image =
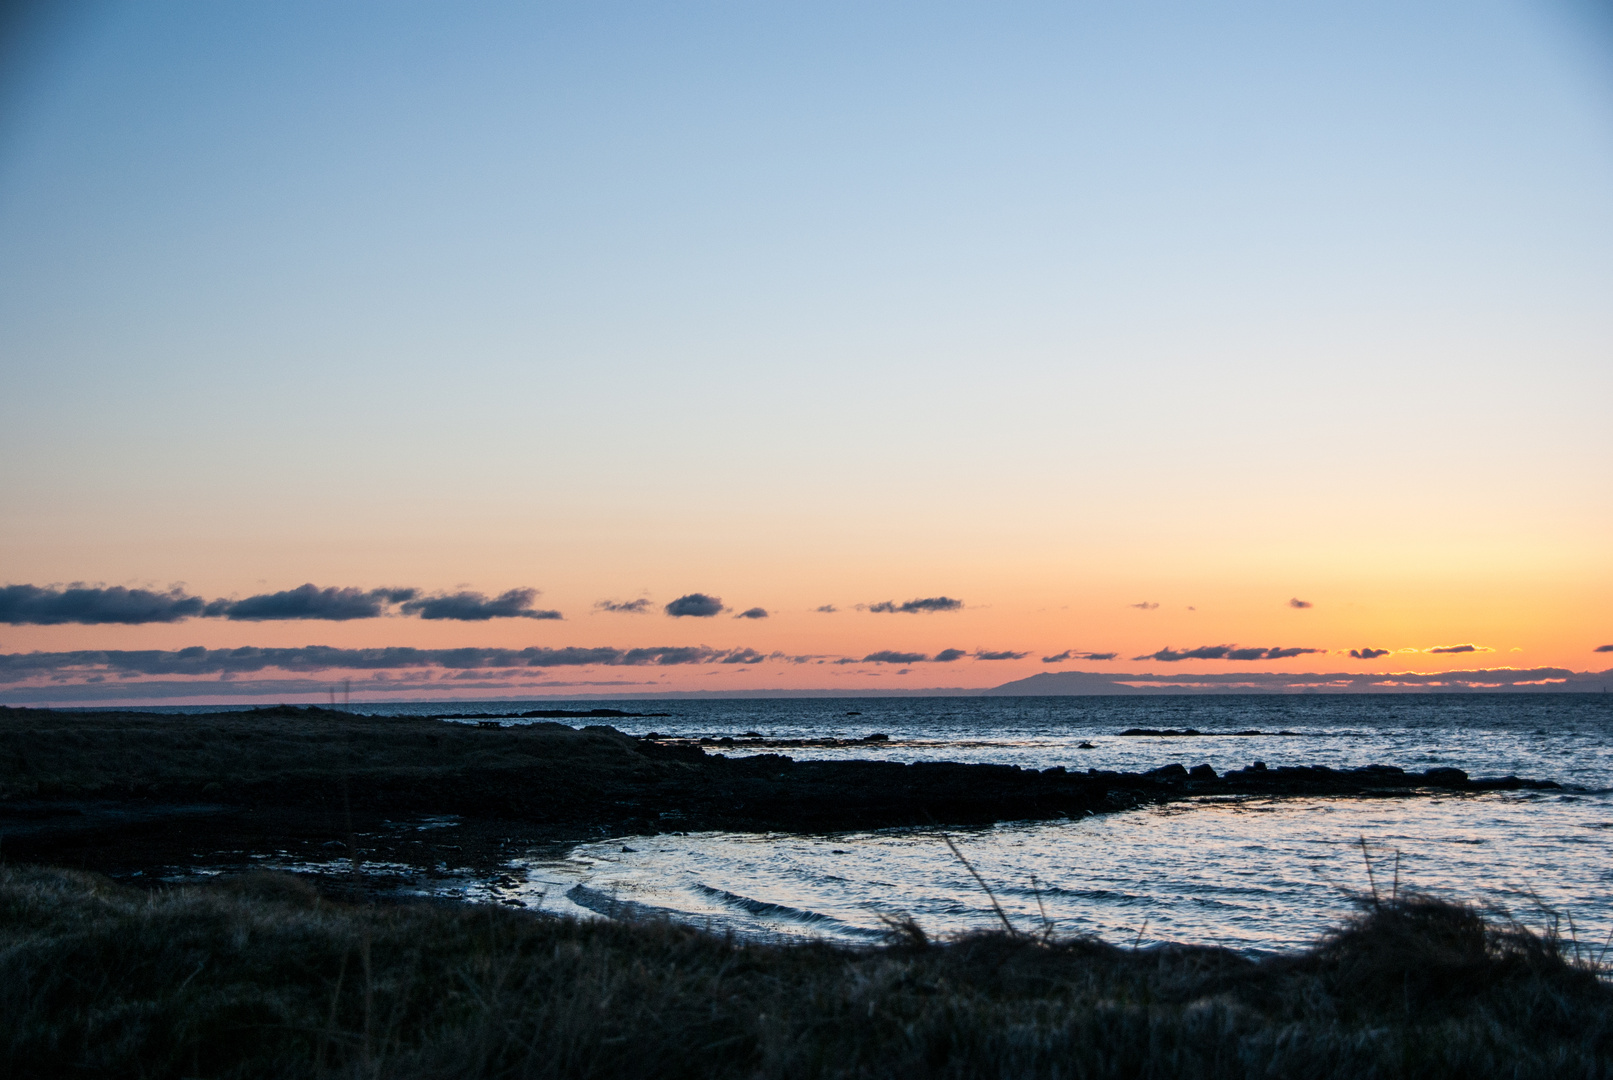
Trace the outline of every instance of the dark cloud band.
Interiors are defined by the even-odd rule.
[[[416,615],[427,620],[484,621],[496,618],[521,618],[545,620],[557,620],[563,618],[559,611],[536,609],[533,606],[538,590],[518,587],[491,599],[477,592],[463,592],[411,599],[401,604],[400,609],[405,614]]]
[[[429,668],[463,670],[611,666],[671,666],[720,663],[757,663],[766,656],[751,649],[720,650],[704,646],[670,646],[623,649],[608,647],[585,647],[505,649],[472,647],[441,649],[398,647],[355,649],[324,646],[217,649],[197,646],[179,650],[91,650],[0,654],[0,683],[13,683],[33,678],[78,679],[112,676],[228,676],[274,670],[301,673],[335,670],[399,670]]]
[[[234,621],[343,621],[381,617],[396,607],[399,613],[431,620],[483,621],[495,618],[562,619],[561,612],[534,608],[537,589],[515,588],[491,599],[477,592],[425,595],[416,588],[361,589],[353,587],[320,587],[308,583],[292,589],[234,599],[205,600],[175,588],[165,592],[119,587],[9,585],[0,589],[0,623],[17,625],[170,623],[194,617],[222,618]]]
[[[647,612],[651,604],[650,600],[646,598],[639,598],[634,600],[621,602],[605,600],[596,602],[594,606],[596,610],[604,612],[619,613],[642,614]]]
[[[1232,645],[1217,645],[1179,651],[1168,648],[1162,649],[1154,653],[1132,658],[1136,660],[1153,660],[1171,662],[1186,660],[1216,660],[1249,661],[1283,659],[1322,652],[1323,650],[1312,648],[1269,647],[1243,648]]]
[[[887,601],[865,605],[859,605],[869,612],[878,613],[928,613],[960,610],[964,606],[961,600],[944,596],[936,597],[912,599],[899,604],[893,601]]]
[[[341,621],[380,617],[387,605],[414,599],[415,589],[379,589],[366,591],[355,588],[317,587],[310,583],[290,590],[253,596],[234,601],[218,600],[207,605],[205,615],[242,621],[317,620]]]
[[[0,587],[0,623],[16,625],[101,624],[137,624],[174,622],[203,614],[207,606],[202,598],[188,595],[176,588],[165,592],[119,587],[91,587],[76,583],[67,587],[40,587],[28,584]]]
[[[673,617],[712,617],[725,610],[721,598],[701,593],[691,593],[680,597],[666,604],[664,610],[667,615]]]

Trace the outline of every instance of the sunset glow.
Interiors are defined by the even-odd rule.
[[[1302,689],[1278,676],[1472,672],[1471,685],[1554,687],[1612,667],[1613,427],[1613,50],[1567,9],[1511,4],[1128,10],[1032,4],[1002,7],[545,5],[392,13],[382,5],[184,5],[109,7],[39,25],[0,110],[0,449],[0,702],[323,700],[345,679],[354,698],[532,696],[690,691],[986,689],[1048,671],[1258,678],[1251,688]],[[64,654],[308,648],[490,651],[455,662],[201,664]],[[109,616],[105,592],[63,600],[73,586],[195,600],[179,615]],[[599,650],[600,662],[495,663],[494,650]]]

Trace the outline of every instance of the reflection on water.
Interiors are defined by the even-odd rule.
[[[1192,941],[1263,950],[1303,945],[1349,910],[1346,893],[1370,888],[1359,841],[1368,841],[1380,890],[1393,889],[1397,851],[1401,883],[1440,894],[1498,904],[1538,926],[1543,906],[1570,913],[1580,939],[1600,946],[1613,927],[1613,865],[1608,849],[1613,778],[1613,699],[1591,694],[1455,694],[1443,695],[801,699],[617,702],[623,710],[671,714],[608,721],[631,733],[735,739],[714,751],[743,755],[746,732],[792,740],[859,739],[880,732],[886,742],[784,750],[795,759],[867,757],[1127,770],[1206,762],[1220,771],[1252,763],[1461,768],[1476,776],[1514,775],[1559,781],[1577,791],[1398,799],[1263,799],[1188,803],[1060,823],[1008,824],[955,837],[1019,928],[1094,933],[1114,942]],[[984,895],[937,834],[919,831],[826,836],[714,834],[625,839],[579,846],[567,858],[524,862],[497,879],[429,884],[427,890],[581,915],[665,915],[742,933],[868,940],[881,934],[886,916],[910,914],[932,933],[990,927],[995,918]],[[399,714],[501,709],[491,702],[384,706]],[[1189,729],[1207,733],[1189,738],[1121,736],[1127,728]],[[503,704],[504,715],[564,705],[550,700]]]
[[[778,751],[800,760],[870,757],[900,761],[940,760],[1134,771],[1171,763],[1209,763],[1220,772],[1262,760],[1271,765],[1325,764],[1338,769],[1380,763],[1417,771],[1435,767],[1458,767],[1476,776],[1518,775],[1592,788],[1613,787],[1613,696],[1588,694],[1454,694],[1446,695],[1331,695],[1189,696],[1153,698],[898,698],[616,702],[625,711],[665,712],[671,715],[605,720],[628,733],[735,739],[707,749],[732,756],[748,754],[746,731],[780,740],[861,739],[874,732],[890,739],[841,747],[793,747]],[[1199,737],[1123,737],[1118,733],[1130,729],[1200,729]],[[385,706],[381,711],[413,714],[449,711],[440,704]],[[507,702],[507,714],[557,703]],[[466,707],[498,712],[492,703]],[[1251,729],[1269,734],[1233,735]]]
[[[1093,933],[1116,943],[1188,941],[1264,951],[1304,945],[1350,909],[1348,894],[1371,887],[1360,841],[1366,839],[1379,892],[1406,887],[1498,905],[1539,926],[1548,908],[1571,915],[1580,940],[1599,946],[1613,928],[1613,863],[1609,858],[1609,797],[1529,793],[1406,799],[1256,799],[1195,802],[1059,823],[1013,824],[951,835],[1018,928]],[[617,840],[578,847],[565,859],[527,863],[498,895],[556,912],[644,917],[660,914],[741,933],[864,941],[879,937],[888,916],[911,915],[932,934],[987,928],[997,923],[987,898],[936,832],[892,831],[828,836],[708,834]]]

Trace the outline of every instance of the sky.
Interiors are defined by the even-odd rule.
[[[1038,3],[38,4],[6,25],[0,93],[0,701],[320,699],[343,677],[359,696],[465,697],[679,690],[980,688],[1046,671],[1352,673],[1613,668],[1613,513],[1613,19],[1588,2]]]

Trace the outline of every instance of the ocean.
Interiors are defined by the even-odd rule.
[[[1478,902],[1537,928],[1552,928],[1597,953],[1613,938],[1613,701],[1603,694],[1486,694],[998,698],[964,697],[457,703],[354,705],[355,711],[418,714],[461,711],[513,716],[528,709],[612,707],[657,715],[604,721],[624,731],[714,740],[708,752],[747,754],[746,739],[885,740],[778,750],[799,759],[849,757],[1006,763],[1028,768],[1143,770],[1175,762],[1224,770],[1263,761],[1270,765],[1457,767],[1476,777],[1513,775],[1558,781],[1563,790],[1397,798],[1209,798],[1076,820],[1012,822],[975,830],[909,829],[823,835],[704,833],[602,838],[562,854],[520,859],[496,880],[459,883],[461,895],[585,917],[667,917],[745,936],[866,942],[879,939],[892,919],[911,918],[933,936],[1010,924],[1025,932],[1084,933],[1139,947],[1170,941],[1218,944],[1253,953],[1294,948],[1313,940],[1366,896],[1410,890]],[[1190,736],[1122,735],[1133,729],[1200,732]]]

